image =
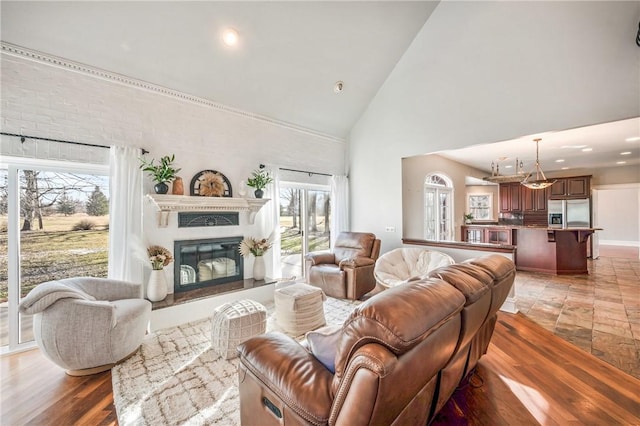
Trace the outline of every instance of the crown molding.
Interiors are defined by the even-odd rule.
[[[26,48],[6,42],[0,41],[1,52],[14,56],[25,58],[36,62],[61,68],[89,76],[113,82],[137,89],[145,90],[165,96],[208,107],[247,118],[317,137],[334,142],[344,144],[345,140],[341,138],[303,127],[284,121],[230,107],[210,100],[151,83],[70,60],[38,51]]]

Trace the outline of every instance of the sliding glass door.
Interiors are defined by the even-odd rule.
[[[18,304],[30,291],[43,282],[75,276],[107,277],[109,218],[109,196],[108,177],[95,172],[96,166],[93,170],[73,165],[64,167],[19,164],[0,169],[0,245],[7,247],[7,255],[0,257],[0,344],[3,352],[11,351],[33,341],[32,316],[18,313]]]
[[[289,277],[293,276],[300,277],[304,275],[304,256],[307,252],[329,250],[330,244],[331,201],[329,188],[324,186],[315,186],[290,183],[280,183],[280,228],[282,277]]]

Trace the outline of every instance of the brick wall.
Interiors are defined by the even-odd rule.
[[[320,172],[344,174],[344,142],[302,131],[264,119],[255,118],[250,114],[234,113],[215,106],[204,105],[78,72],[2,52],[1,59],[1,115],[3,131],[104,145],[120,145],[141,147],[148,150],[153,158],[175,152],[177,164],[188,178],[203,169],[219,169],[235,184],[260,163],[265,163],[300,169],[305,168]]]
[[[229,110],[224,106],[204,104],[103,78],[93,75],[3,52],[1,56],[1,120],[3,132],[16,133],[95,144],[133,146],[148,149],[150,158],[157,158],[169,154],[176,154],[176,167],[181,167],[186,191],[191,178],[201,170],[214,169],[226,175],[234,188],[261,163],[333,174],[344,174],[345,142],[329,138],[250,114]],[[178,229],[176,225],[176,213],[172,213],[168,228],[158,228],[155,207],[149,202],[145,202],[144,209],[145,242],[172,248],[174,239],[213,238],[234,235],[266,236],[260,226],[260,219],[250,225],[245,215],[240,215],[240,226],[225,227]],[[153,183],[147,178],[145,184],[147,193],[152,191]],[[9,148],[4,148],[9,138],[3,137],[3,153],[10,154]],[[245,275],[250,275],[251,261],[245,264]]]

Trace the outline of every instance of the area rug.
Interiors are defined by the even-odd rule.
[[[237,369],[239,361],[237,357],[227,361],[219,356],[210,348],[211,320],[205,319],[152,333],[144,339],[140,348],[132,357],[112,368],[113,397],[120,425],[240,425]],[[328,298],[325,302],[325,315],[328,325],[341,324],[359,302]],[[266,305],[268,313],[267,331],[280,330],[274,318],[274,305]],[[291,336],[301,340],[305,336]]]

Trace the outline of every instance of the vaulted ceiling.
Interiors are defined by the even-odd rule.
[[[4,1],[0,3],[0,34],[2,41],[142,80],[252,113],[289,123],[340,139],[347,139],[350,131],[423,27],[439,28],[433,13],[439,1],[261,1],[255,2],[233,1],[96,1]],[[640,164],[640,142],[625,140],[640,135],[638,118],[588,129],[545,133],[540,147],[541,161],[545,170],[558,170],[564,167],[606,167],[625,160],[627,165]],[[472,147],[446,154],[459,161],[486,170],[500,157],[523,159],[528,170],[535,159],[535,146],[529,142],[533,134],[525,139],[518,139],[480,148]],[[637,25],[621,29],[618,22],[597,22],[609,43],[619,47],[633,42]],[[490,27],[492,33],[466,32],[470,24],[463,15],[457,42],[484,44],[489,40],[494,44],[509,37]],[[232,48],[222,44],[222,32],[226,27],[238,31],[239,44]],[[544,43],[556,43],[557,39],[543,31],[534,37],[538,50],[544,51]],[[416,117],[430,117],[415,99],[406,99]],[[469,53],[455,50],[441,53],[443,57],[464,57]],[[338,80],[344,82],[344,91],[335,94],[333,87]],[[417,71],[442,57],[431,57],[424,60]],[[583,144],[595,148],[590,154],[577,150]],[[578,31],[568,27],[566,37],[579,37]],[[481,69],[477,53],[469,66]],[[455,85],[455,81],[434,81],[436,85]],[[482,19],[505,19],[483,15]],[[483,64],[487,71],[496,64]],[[564,156],[565,164],[554,162]],[[632,151],[621,159],[620,152]]]
[[[370,2],[270,2],[164,1],[62,2],[1,1],[1,37],[3,41],[139,79],[242,110],[276,119],[340,138],[346,138],[350,130],[439,2],[392,1]],[[224,45],[221,38],[223,30],[229,27],[238,31],[239,43],[234,49]],[[338,94],[333,91],[336,81],[344,81],[344,90]]]

